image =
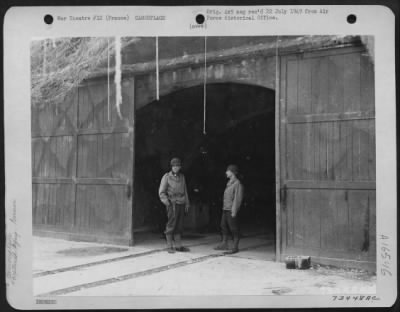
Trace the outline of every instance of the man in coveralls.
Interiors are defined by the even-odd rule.
[[[229,254],[233,254],[238,252],[239,250],[238,246],[240,237],[239,229],[238,214],[243,198],[243,187],[241,183],[237,177],[238,173],[238,167],[235,165],[229,165],[226,171],[226,175],[229,180],[227,183],[224,193],[223,200],[223,212],[221,220],[222,242],[218,246],[213,249],[218,250],[227,250]],[[228,236],[230,230],[233,236],[233,248],[231,249],[228,248]]]
[[[164,175],[161,181],[159,189],[159,196],[162,203],[166,206],[168,219],[165,232],[167,242],[168,252],[173,253],[176,251],[184,252],[189,251],[189,248],[182,246],[181,237],[183,227],[184,215],[188,213],[190,204],[184,175],[180,172],[181,168],[181,162],[179,158],[173,158],[170,163],[172,170]],[[173,239],[175,242],[175,249],[173,246]]]

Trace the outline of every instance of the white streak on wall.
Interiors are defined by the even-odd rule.
[[[204,73],[203,92],[203,133],[205,136],[206,132],[206,92],[207,74],[207,38],[205,35],[204,40]]]
[[[120,107],[122,103],[122,99],[121,80],[122,73],[121,70],[121,39],[118,35],[115,39],[115,75],[116,95],[116,106],[119,117],[122,119],[121,110],[120,112]]]
[[[107,38],[107,98],[108,116],[108,122],[110,122],[110,47],[109,38]]]
[[[158,36],[156,36],[156,99],[159,100],[159,49],[158,40]]]

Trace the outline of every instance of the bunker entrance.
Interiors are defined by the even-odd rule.
[[[158,197],[158,188],[163,174],[169,170],[169,162],[172,157],[180,157],[183,162],[182,170],[186,177],[191,206],[189,215],[185,217],[185,227],[188,232],[210,233],[219,231],[220,218],[222,211],[222,198],[227,180],[225,176],[226,166],[232,163],[238,165],[240,170],[239,176],[245,188],[245,196],[239,216],[243,234],[258,232],[275,234],[275,136],[274,91],[261,87],[230,83],[207,85],[206,106],[203,101],[203,86],[191,87],[166,95],[136,111],[135,143],[134,228],[163,233],[166,220],[166,212]]]

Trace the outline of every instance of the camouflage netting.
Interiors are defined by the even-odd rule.
[[[121,43],[114,37],[88,37],[84,38],[61,38],[38,40],[31,42],[32,105],[39,106],[47,104],[57,104],[63,102],[68,93],[79,85],[86,79],[90,77],[110,75],[114,77],[118,95],[118,89],[122,72],[134,68],[154,70],[155,60],[153,54],[156,48],[152,46],[154,40],[150,40],[151,44],[142,38],[126,37],[120,39]],[[299,36],[279,37],[279,42],[274,38],[265,36],[265,43],[261,44],[261,48],[270,49],[275,49],[278,43],[278,48],[308,43],[320,46],[329,45],[333,43],[339,44],[345,41],[348,36]],[[198,53],[196,49],[192,51],[200,54],[184,55],[177,53],[161,57],[160,66],[172,65],[190,61],[197,62],[202,61],[203,54],[201,45]],[[141,52],[152,57],[145,57],[129,64],[121,64],[120,56],[122,50],[130,45],[133,56],[137,52]],[[374,42],[372,36],[359,36],[358,38],[366,48],[372,62],[374,62]],[[227,55],[234,55],[241,47],[237,46],[233,47],[228,45],[221,47]],[[163,51],[167,50],[176,51],[178,42],[181,38],[167,39],[172,42],[170,47],[163,46]],[[207,58],[219,56],[220,50],[207,52]],[[260,43],[249,46],[244,46],[245,50],[260,49]],[[116,46],[119,51],[116,55]],[[139,45],[134,44],[140,40]],[[118,98],[115,103],[118,105]]]
[[[43,105],[51,103],[57,104],[62,102],[70,91],[78,86],[82,81],[88,77],[100,67],[107,66],[107,64],[115,64],[116,47],[122,49],[126,46],[139,40],[138,38],[121,38],[120,48],[114,37],[106,38],[86,38],[61,38],[38,40],[32,42],[31,47],[31,89],[32,105]]]

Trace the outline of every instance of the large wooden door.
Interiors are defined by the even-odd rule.
[[[374,69],[369,57],[362,47],[347,47],[299,53],[281,56],[280,63],[280,185],[281,226],[281,260],[287,255],[311,255],[315,261],[345,265],[374,267],[376,247],[375,236],[375,120],[374,97]]]
[[[111,78],[109,88],[106,79],[91,80],[78,88],[69,99],[58,108],[51,104],[47,108],[37,109],[34,114],[39,120],[32,123],[37,127],[33,140],[33,170],[34,182],[33,189],[34,224],[36,229],[67,233],[71,238],[107,241],[125,244],[133,244],[132,217],[133,157],[134,86],[133,78],[122,80],[122,103],[119,116],[115,102],[115,86]],[[42,122],[52,124],[46,128],[42,127]]]

